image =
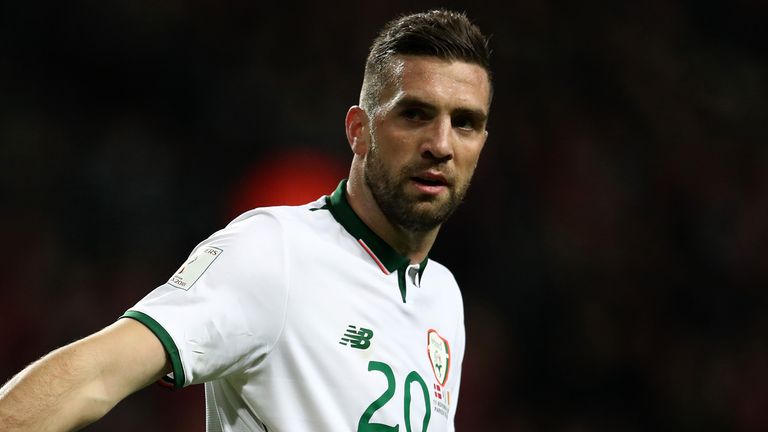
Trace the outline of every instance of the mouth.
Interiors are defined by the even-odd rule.
[[[432,195],[440,193],[450,186],[450,184],[442,174],[437,173],[423,172],[409,178],[415,185],[417,189],[424,193]]]
[[[419,184],[421,184],[427,186],[447,186],[447,182],[441,179],[436,179],[420,177],[411,177],[411,180]]]

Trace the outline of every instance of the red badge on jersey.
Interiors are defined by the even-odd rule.
[[[436,330],[430,329],[428,332],[427,351],[434,374],[437,381],[441,386],[444,386],[448,379],[450,367],[450,348],[447,340],[440,336]]]

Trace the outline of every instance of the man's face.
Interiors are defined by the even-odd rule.
[[[468,187],[487,135],[485,128],[489,107],[490,85],[486,71],[480,66],[460,61],[445,61],[433,57],[411,56],[396,56],[393,67],[396,79],[382,91],[379,107],[371,120],[370,145],[365,161],[365,181],[378,205],[390,222],[408,231],[423,232],[437,227],[444,222],[461,202]]]

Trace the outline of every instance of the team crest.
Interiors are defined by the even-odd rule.
[[[444,386],[449,376],[450,364],[450,348],[447,340],[440,336],[436,330],[429,329],[428,334],[428,345],[427,350],[431,365],[436,379],[440,386]]]

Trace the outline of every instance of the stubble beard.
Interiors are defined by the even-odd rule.
[[[469,178],[464,184],[448,187],[448,198],[440,202],[441,198],[427,195],[419,196],[411,196],[406,193],[406,187],[412,176],[425,167],[414,164],[407,165],[398,173],[390,175],[378,153],[375,143],[370,149],[365,161],[364,180],[378,206],[389,222],[402,229],[409,232],[420,233],[431,231],[444,223],[461,203],[469,186]]]

